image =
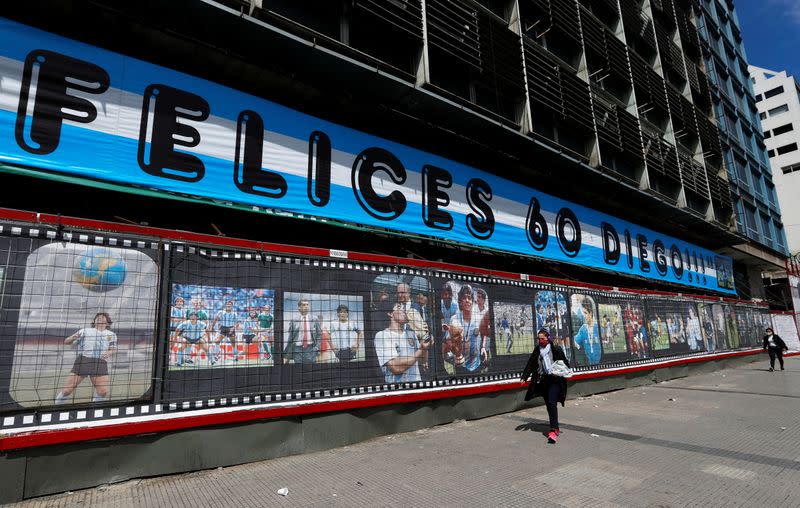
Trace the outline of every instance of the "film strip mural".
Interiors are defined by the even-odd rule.
[[[2,313],[0,324],[0,411],[31,410],[47,407],[89,406],[153,399],[156,318],[159,278],[157,241],[112,238],[95,234],[37,229],[3,225],[0,229],[0,247],[2,254],[0,265],[0,306]]]
[[[126,417],[217,407],[277,403],[516,380],[533,348],[537,330],[547,330],[578,370],[602,369],[684,355],[756,346],[771,317],[765,309],[719,301],[658,297],[409,267],[218,248],[83,232],[0,225],[0,308],[0,429]]]

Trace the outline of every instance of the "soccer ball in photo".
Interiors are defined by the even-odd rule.
[[[99,292],[111,290],[123,284],[127,274],[127,268],[124,260],[121,255],[112,249],[97,247],[89,249],[76,259],[73,274],[74,279],[86,289]]]

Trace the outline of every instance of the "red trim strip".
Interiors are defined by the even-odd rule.
[[[180,417],[158,420],[72,429],[44,430],[0,438],[0,451],[5,451],[52,445],[122,437],[142,434],[174,431],[184,429],[213,426],[318,413],[342,411],[395,404],[402,404],[520,389],[530,384],[521,382],[517,384],[499,384],[476,386],[468,386],[446,390],[388,394],[378,393],[373,397],[355,400],[329,401],[290,407],[251,409],[244,407],[237,411],[208,415]],[[574,380],[594,379],[706,361],[721,358],[746,356],[758,354],[762,350],[751,350],[700,357],[679,359],[654,366],[646,364],[602,372],[588,372],[575,375]],[[800,352],[791,352],[784,356],[798,356]]]
[[[29,212],[5,208],[0,208],[0,219],[43,224],[54,226],[64,226],[122,233],[153,237],[166,240],[187,242],[275,253],[322,257],[330,257],[330,249],[306,247],[231,238],[205,234],[129,224]],[[518,281],[526,279],[530,282],[612,291],[615,287],[554,278],[533,276],[526,274],[491,270],[461,265],[357,252],[348,252],[348,260],[410,266],[415,267],[468,273],[489,277],[503,278]],[[689,298],[768,307],[768,304],[740,300],[719,296],[688,294],[651,290],[624,288],[616,288],[620,293]]]

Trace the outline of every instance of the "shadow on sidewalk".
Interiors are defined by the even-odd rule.
[[[800,471],[800,461],[764,455],[748,453],[739,451],[671,440],[659,439],[654,437],[611,431],[571,424],[561,424],[561,428],[599,438],[601,437],[641,443],[640,444],[690,452],[699,454],[743,461],[779,467],[796,471]],[[514,414],[499,415],[499,418],[526,422],[515,427],[515,431],[535,430],[534,431],[549,427],[545,422]]]
[[[540,421],[534,420],[529,420],[528,423],[523,424],[516,427],[514,431],[529,431],[540,432],[543,436],[547,437],[550,430],[549,422]]]

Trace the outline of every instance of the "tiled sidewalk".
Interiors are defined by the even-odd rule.
[[[677,506],[800,506],[800,358],[788,358],[786,372],[766,372],[766,360],[734,369],[569,401],[561,410],[563,437],[557,445],[545,444],[546,414],[544,407],[387,437],[339,449],[202,472],[126,482],[83,491],[35,499],[13,505],[21,507],[66,506],[128,507],[275,506]],[[275,492],[284,486],[290,491],[285,498]]]

